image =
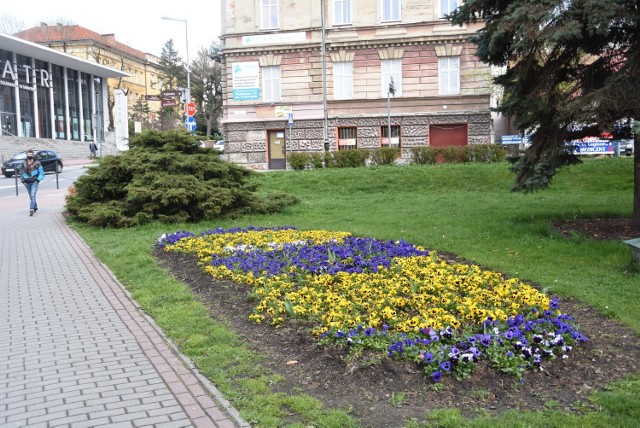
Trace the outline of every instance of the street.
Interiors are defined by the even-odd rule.
[[[60,190],[66,193],[66,189],[85,171],[85,165],[71,165],[69,166],[65,166],[62,173],[58,175],[57,179]],[[16,197],[16,183],[15,176],[8,178],[0,175],[0,199],[7,197]],[[56,189],[56,173],[47,173],[44,180],[40,184],[39,191],[52,190]],[[17,184],[18,186],[18,197],[22,195],[26,197],[26,191],[24,186],[18,178]]]

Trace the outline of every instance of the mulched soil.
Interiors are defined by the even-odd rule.
[[[413,418],[422,419],[429,410],[440,408],[458,408],[464,415],[495,414],[508,410],[539,410],[550,407],[567,412],[581,412],[591,407],[590,394],[611,382],[640,372],[640,335],[616,321],[570,298],[560,298],[561,310],[575,317],[585,335],[591,338],[589,342],[575,347],[569,359],[557,359],[545,363],[541,372],[529,372],[521,380],[481,364],[471,378],[459,381],[447,376],[437,388],[414,364],[383,359],[373,363],[365,355],[357,361],[345,362],[345,351],[318,347],[306,326],[289,323],[278,329],[249,322],[248,315],[254,306],[247,300],[247,288],[234,283],[215,281],[197,268],[195,256],[155,251],[159,262],[177,278],[189,286],[210,311],[212,318],[225,323],[254,350],[266,357],[259,363],[284,377],[284,381],[275,386],[280,390],[293,393],[304,392],[317,398],[327,406],[348,410],[367,427],[402,426],[402,422]],[[568,235],[579,233],[598,239],[626,239],[630,229],[611,228],[611,219],[573,222],[555,225],[559,232]],[[404,393],[404,399],[399,402],[392,400]]]

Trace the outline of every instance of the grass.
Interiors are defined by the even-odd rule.
[[[187,288],[160,269],[151,255],[151,250],[159,234],[181,230],[197,232],[213,227],[294,225],[302,229],[340,230],[381,239],[403,239],[438,251],[453,253],[487,267],[534,282],[551,293],[575,297],[640,332],[640,301],[637,297],[639,278],[638,269],[633,269],[631,252],[621,242],[597,242],[577,236],[567,239],[552,231],[551,222],[579,217],[630,217],[633,191],[633,168],[631,158],[609,158],[588,161],[561,171],[550,189],[530,195],[509,192],[513,178],[506,163],[481,164],[361,168],[259,174],[255,179],[264,191],[276,189],[297,195],[303,202],[279,214],[192,224],[163,225],[156,224],[125,230],[107,230],[74,225],[99,257],[127,287],[142,307],[152,315],[167,334],[232,403],[247,421],[257,426],[308,426],[341,427],[359,425],[344,411],[326,409],[314,399],[305,395],[287,396],[272,390],[280,378],[261,369],[258,356],[243,347],[242,341],[223,325],[210,319],[205,308],[195,301]],[[498,418],[480,417],[470,421],[461,417],[454,409],[430,414],[425,422],[409,422],[406,426],[533,426],[632,426],[640,417],[640,380],[633,378],[613,385],[592,397],[598,409],[569,415],[551,410],[516,414],[506,413]]]

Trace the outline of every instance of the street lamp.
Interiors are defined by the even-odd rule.
[[[191,83],[190,80],[190,69],[189,56],[188,33],[188,27],[186,19],[181,19],[164,16],[160,19],[184,22],[185,26],[185,31],[186,53],[186,61],[187,83],[187,93],[185,97],[187,103],[191,100],[190,94]]]

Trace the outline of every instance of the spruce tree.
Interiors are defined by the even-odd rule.
[[[531,191],[548,187],[558,168],[578,161],[577,157],[567,151],[564,145],[567,141],[597,132],[610,131],[617,122],[640,118],[640,4],[634,0],[553,0],[537,1],[515,0],[502,1],[486,0],[467,0],[449,17],[454,24],[460,25],[481,20],[485,25],[471,40],[477,44],[477,56],[483,61],[493,65],[506,66],[506,72],[496,78],[496,83],[504,87],[505,99],[497,110],[513,119],[518,130],[532,132],[531,145],[520,162],[515,165],[516,179],[514,190]],[[632,223],[640,229],[640,143],[635,133],[634,180],[635,184]]]

